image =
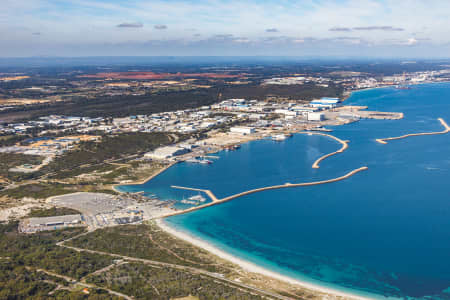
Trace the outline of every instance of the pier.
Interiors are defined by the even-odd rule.
[[[324,155],[316,160],[311,167],[316,169],[319,168],[319,163],[323,160],[334,155],[341,153],[347,149],[348,147],[348,141],[345,141],[338,138],[332,135],[323,133],[315,132],[299,132],[299,134],[306,134],[310,135],[314,134],[315,135],[319,135],[331,138],[342,144],[342,147],[338,150],[334,152]]]
[[[213,202],[221,201],[209,190],[194,188],[178,186],[172,185],[171,188],[178,189],[194,191],[202,192],[208,195],[208,197],[210,197]]]
[[[204,204],[199,206],[193,207],[183,210],[174,212],[158,217],[159,218],[164,218],[183,214],[202,209],[208,207],[223,203],[240,197],[259,192],[270,190],[280,189],[285,188],[290,188],[319,185],[330,183],[339,181],[344,180],[362,171],[368,170],[368,167],[364,166],[357,169],[353,170],[346,174],[342,176],[336,178],[325,180],[312,182],[302,183],[288,183],[281,185],[277,185],[258,188],[246,191],[236,194],[220,199],[215,196],[210,190],[187,187],[177,186],[170,186],[174,188],[195,191],[204,192],[211,198],[212,202]]]
[[[441,123],[444,128],[444,130],[442,131],[436,132],[416,133],[408,134],[396,137],[392,137],[380,139],[376,139],[377,142],[383,144],[387,144],[387,141],[402,139],[409,137],[416,136],[430,135],[445,134],[450,132],[450,127],[445,121],[443,118],[438,118],[439,122]]]

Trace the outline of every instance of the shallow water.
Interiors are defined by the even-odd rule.
[[[341,145],[329,138],[318,136],[297,135],[281,143],[265,140],[246,143],[236,152],[219,152],[220,159],[208,166],[180,163],[144,185],[122,186],[123,191],[146,191],[167,199],[181,199],[193,193],[171,189],[172,185],[211,189],[219,198],[258,187],[276,184],[306,182],[337,177],[364,165],[370,168],[344,181],[316,186],[267,191],[242,197],[226,203],[191,213],[166,219],[168,224],[198,237],[237,256],[292,277],[355,293],[399,297],[450,299],[450,270],[450,135],[423,136],[391,141],[386,145],[376,143],[374,139],[418,132],[439,131],[443,129],[437,118],[442,116],[450,125],[450,83],[415,86],[412,90],[381,89],[362,91],[352,95],[345,104],[366,105],[372,110],[405,112],[405,118],[401,120],[364,120],[348,125],[333,128],[333,135],[345,140],[350,140],[349,147],[345,152],[326,159],[320,164],[320,169],[312,169],[311,165],[321,155],[337,150]]]

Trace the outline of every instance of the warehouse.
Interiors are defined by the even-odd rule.
[[[191,150],[182,147],[176,146],[165,146],[167,147],[162,147],[158,148],[151,152],[145,154],[144,157],[146,158],[160,160],[167,159],[176,156],[188,153]]]
[[[68,227],[83,226],[83,217],[79,214],[73,214],[75,215],[70,215],[47,217],[39,217],[29,218],[22,221],[19,226],[19,231],[26,233],[32,233],[36,232],[60,229]]]
[[[251,134],[255,132],[255,130],[254,128],[246,127],[234,127],[230,128],[230,130],[231,133],[236,133],[245,135],[247,134]]]
[[[309,112],[307,115],[308,122],[309,121],[320,121],[324,120],[324,115],[323,113],[315,112]]]

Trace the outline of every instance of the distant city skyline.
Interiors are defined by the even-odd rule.
[[[161,55],[184,56],[196,55],[241,56],[263,55],[278,56],[430,57],[449,57],[450,50],[449,19],[450,2],[443,0],[306,0],[302,1],[212,0],[154,0],[150,1],[136,0],[127,1],[109,0],[29,0],[25,1],[3,0],[0,12],[0,57],[45,56],[144,56]]]

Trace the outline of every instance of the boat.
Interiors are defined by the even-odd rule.
[[[192,159],[188,159],[184,162],[193,163],[198,163],[198,160],[194,158],[190,158]]]
[[[206,198],[199,194],[197,195],[195,195],[188,198],[188,200],[196,201],[201,202],[205,202],[206,200]]]
[[[227,146],[225,147],[225,151],[231,151],[236,150],[242,147],[241,146],[240,144],[235,144],[237,145],[233,145]]]
[[[315,127],[311,128],[305,130],[307,131],[316,131],[329,132],[333,132],[331,131],[333,130],[322,127]]]
[[[212,161],[210,160],[205,159],[191,158],[192,159],[188,159],[184,162],[190,163],[207,164],[212,164]]]
[[[280,135],[276,135],[272,136],[272,140],[277,141],[283,141],[288,138],[287,136],[283,134],[278,134]]]

